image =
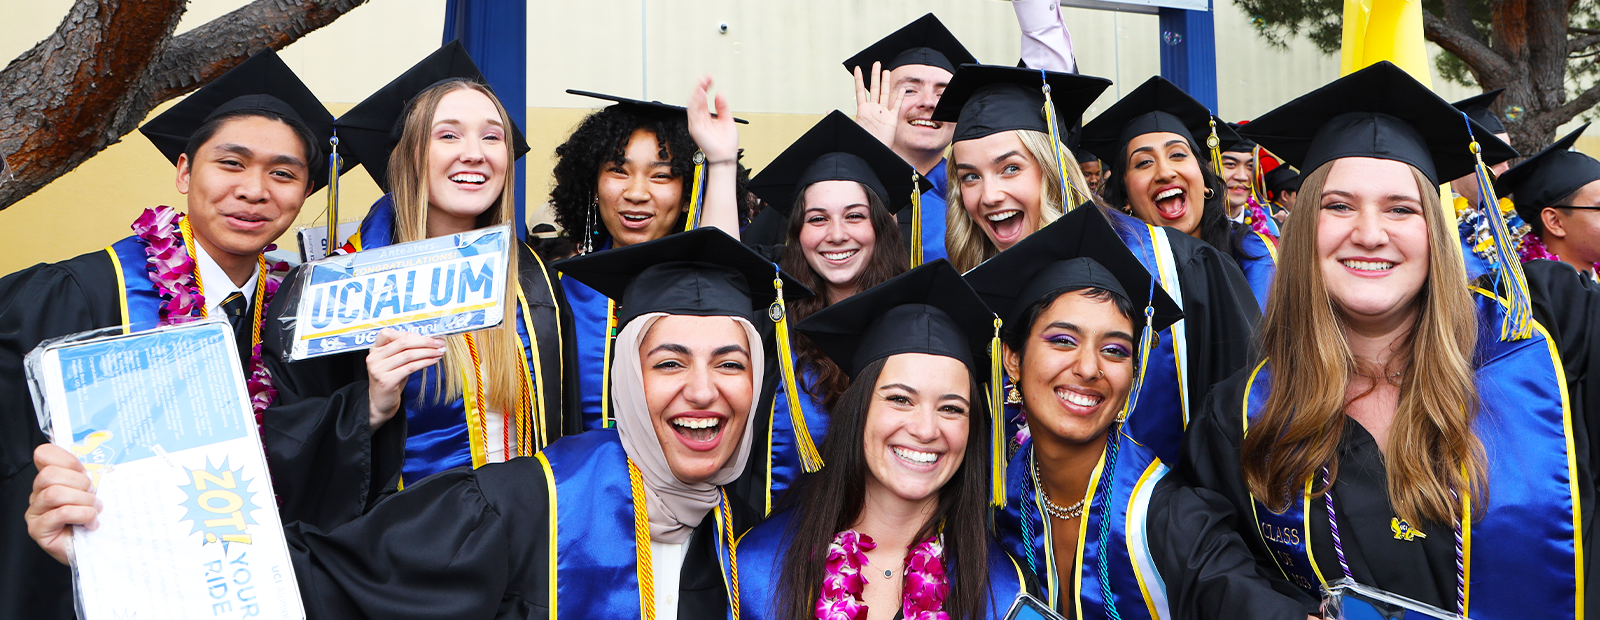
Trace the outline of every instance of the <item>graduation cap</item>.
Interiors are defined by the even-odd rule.
[[[965,64],[959,68],[944,91],[932,116],[932,120],[957,123],[952,142],[982,138],[1005,130],[1030,130],[1054,134],[1063,144],[1069,128],[1112,82],[1098,77],[996,65]],[[1041,88],[1048,83],[1056,124],[1054,133],[1044,113],[1046,96]]]
[[[911,202],[913,192],[925,189],[913,180],[921,178],[912,166],[842,112],[835,110],[815,125],[774,159],[763,171],[749,182],[748,189],[787,218],[800,192],[810,185],[821,181],[838,180],[859,182],[872,189],[885,204],[892,215]]]
[[[1514,150],[1476,122],[1463,118],[1463,114],[1394,64],[1385,60],[1350,74],[1272,110],[1242,128],[1242,132],[1305,172],[1335,159],[1347,157],[1369,157],[1403,162],[1420,169],[1434,184],[1472,174],[1477,161],[1469,144],[1475,139],[1480,144],[1484,161],[1502,161],[1517,156]]]
[[[1253,152],[1258,147],[1257,143],[1243,136],[1238,134],[1238,130],[1248,123],[1228,123],[1215,118],[1218,125],[1225,125],[1234,135],[1222,140],[1223,134],[1219,133],[1220,148],[1221,152]]]
[[[487,82],[459,40],[442,46],[345,113],[334,124],[339,131],[341,143],[347,145],[358,163],[362,163],[380,188],[386,193],[391,190],[387,175],[389,159],[403,132],[405,114],[411,103],[422,91],[449,79],[463,79],[487,86]],[[511,128],[515,159],[520,159],[529,149],[523,134],[514,122]]]
[[[1580,152],[1570,150],[1590,124],[1586,123],[1575,131],[1563,137],[1542,151],[1508,170],[1500,176],[1496,185],[1500,194],[1513,194],[1516,210],[1524,221],[1542,230],[1540,214],[1544,208],[1563,206],[1556,203],[1589,183],[1600,180],[1600,161]]]
[[[565,93],[614,102],[614,105],[607,106],[607,110],[615,108],[629,112],[637,116],[659,118],[671,120],[687,120],[687,108],[655,101],[647,101],[574,89],[567,89]],[[735,123],[748,124],[747,120],[735,118]]]
[[[1090,287],[1102,288],[1123,296],[1136,308],[1152,307],[1152,330],[1159,332],[1182,318],[1182,311],[1160,285],[1153,285],[1152,276],[1124,244],[1098,209],[1083,208],[1070,212],[970,271],[964,276],[992,310],[1007,322],[1021,321],[1026,310],[1030,305],[1056,291]]]
[[[1508,133],[1497,114],[1489,108],[1506,89],[1500,88],[1458,101],[1451,104],[1456,109],[1466,113],[1468,117],[1475,121],[1494,134]]]
[[[1218,138],[1217,147],[1240,139],[1228,125],[1214,119],[1209,109],[1175,84],[1159,76],[1153,76],[1101,113],[1083,128],[1082,145],[1104,161],[1115,162],[1118,168],[1126,167],[1123,162],[1116,162],[1118,155],[1128,142],[1141,135],[1163,132],[1176,134],[1188,140],[1196,151],[1208,159],[1216,160],[1208,154],[1212,145],[1208,138],[1214,132]],[[1196,136],[1208,137],[1197,142]]]
[[[1265,182],[1267,189],[1273,192],[1292,191],[1298,191],[1303,177],[1299,172],[1289,165],[1281,165],[1265,173]]]
[[[963,362],[975,376],[983,377],[991,367],[988,349],[993,331],[994,315],[956,270],[943,258],[918,267],[819,311],[798,324],[796,328],[807,336],[831,359],[854,378],[868,365],[896,354],[919,353],[949,357]]]
[[[175,165],[191,138],[207,121],[227,113],[242,111],[270,112],[303,123],[317,139],[312,149],[325,157],[333,149],[326,140],[334,134],[332,116],[316,97],[272,49],[267,49],[254,55],[198,90],[141,127],[139,131]],[[306,163],[310,171],[313,191],[328,184],[327,171],[320,158]]]
[[[906,65],[925,65],[937,67],[953,73],[961,65],[978,61],[931,12],[920,18],[869,46],[843,63],[845,71],[853,73],[858,66],[868,79],[874,62],[879,62],[881,71],[890,71]]]

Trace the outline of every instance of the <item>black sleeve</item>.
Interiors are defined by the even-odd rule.
[[[565,295],[559,272],[546,264],[545,272],[551,287],[552,298],[558,300],[558,316],[561,348],[559,362],[560,366],[559,387],[561,394],[561,436],[576,435],[584,431],[581,409],[581,400],[578,389],[577,354],[574,317],[569,303]]]
[[[298,268],[287,276],[269,310],[262,343],[263,362],[273,379],[277,395],[272,406],[263,413],[261,435],[284,522],[303,521],[328,530],[363,514],[385,490],[396,486],[404,455],[405,420],[399,415],[374,433],[370,430],[365,369],[365,352],[354,352],[293,362],[284,361],[282,344],[286,329],[281,318],[292,315],[297,301],[293,286],[299,275]]]
[[[383,501],[366,515],[325,534],[310,523],[290,524],[285,530],[307,615],[311,619],[375,618],[398,619],[449,618],[544,617],[542,600],[529,600],[546,581],[526,572],[528,567],[546,565],[548,547],[528,538],[541,526],[548,535],[546,505],[521,501],[512,507],[515,519],[501,513],[509,507],[495,503],[490,484],[465,467],[434,475]],[[527,492],[517,494],[535,502],[544,496],[544,477],[521,476]]]
[[[1298,620],[1316,612],[1319,604],[1272,570],[1267,550],[1260,545],[1253,525],[1241,517],[1252,502],[1242,475],[1238,438],[1242,435],[1242,425],[1226,422],[1241,414],[1238,408],[1242,375],[1219,386],[1190,425],[1184,443],[1177,476],[1167,476],[1155,488],[1149,516],[1150,547],[1168,589],[1169,604],[1178,618],[1210,619],[1231,618],[1277,618]]]
[[[552,442],[563,436],[581,431],[581,420],[577,425],[577,430],[568,432],[565,400],[567,392],[563,380],[564,361],[572,331],[563,331],[563,315],[570,323],[570,312],[567,308],[557,278],[553,277],[541,259],[524,244],[519,244],[519,281],[530,315],[529,320],[533,327],[540,367],[539,385],[543,388],[537,396],[544,408],[542,423]],[[508,315],[510,320],[514,320],[514,315]]]
[[[1261,317],[1259,307],[1246,279],[1236,263],[1211,246],[1186,235],[1170,234],[1178,257],[1188,256],[1178,267],[1188,344],[1187,381],[1192,412],[1198,412],[1212,387],[1244,368],[1252,358],[1253,336]],[[1185,246],[1193,250],[1184,253]]]

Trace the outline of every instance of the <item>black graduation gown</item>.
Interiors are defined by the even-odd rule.
[[[373,434],[369,427],[365,350],[293,362],[283,360],[283,326],[281,320],[269,320],[263,336],[263,358],[278,391],[277,400],[263,415],[262,436],[283,522],[303,521],[329,530],[362,514],[386,493],[397,489],[405,456],[407,427],[404,415],[398,415]],[[566,391],[564,368],[568,368],[570,312],[555,299],[563,299],[558,278],[523,244],[519,243],[519,279],[538,338],[544,387],[545,424],[555,438],[581,432],[581,421],[564,416],[563,396]],[[281,294],[271,305],[268,316],[279,318],[291,313],[297,301],[291,292],[300,272],[298,268],[285,279]],[[507,320],[514,321],[516,316],[508,311]]]
[[[1319,601],[1285,579],[1251,520],[1252,502],[1239,464],[1243,417],[1241,406],[1248,370],[1217,386],[1204,411],[1191,425],[1178,470],[1191,489],[1172,476],[1160,482],[1151,503],[1149,543],[1165,580],[1172,610],[1181,618],[1302,618],[1317,611]],[[1447,610],[1455,610],[1456,566],[1452,524],[1422,523],[1417,526],[1431,537],[1398,541],[1391,528],[1385,465],[1376,441],[1359,423],[1348,423],[1339,447],[1340,471],[1333,490],[1342,541],[1355,580]],[[1587,577],[1591,585],[1595,578],[1591,514],[1594,501],[1595,452],[1590,449],[1600,409],[1600,398],[1589,393],[1588,363],[1600,349],[1600,286],[1579,276],[1570,266],[1550,261],[1535,261],[1525,264],[1536,319],[1550,333],[1564,366],[1572,415],[1572,430]],[[1322,499],[1311,501],[1309,541],[1321,572],[1330,581],[1342,575]],[[1600,612],[1594,596],[1585,597],[1586,614]]]
[[[550,550],[548,486],[538,459],[523,458],[470,470],[463,467],[438,474],[385,499],[368,514],[327,534],[304,522],[287,526],[286,532],[308,619],[382,618],[387,619],[540,619],[548,617]],[[707,515],[688,542],[680,577],[678,619],[727,618],[727,594],[717,556],[716,520]],[[732,501],[735,534],[742,534],[758,520],[740,501]],[[596,497],[596,503],[629,499]],[[583,603],[562,600],[563,606]]]
[[[23,517],[37,470],[31,461],[34,448],[46,441],[39,424],[24,373],[24,357],[43,340],[123,323],[117,292],[121,284],[106,251],[95,251],[58,263],[37,265],[0,279],[0,618],[74,618],[70,570],[46,554],[28,535]]]

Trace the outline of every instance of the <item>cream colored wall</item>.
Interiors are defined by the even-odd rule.
[[[550,186],[554,149],[598,102],[563,93],[568,87],[683,104],[696,77],[710,72],[738,115],[752,122],[740,130],[747,164],[760,169],[825,113],[836,108],[853,114],[853,85],[841,61],[887,33],[930,11],[936,13],[982,62],[1013,65],[1019,55],[1019,36],[1011,6],[998,0],[682,0],[529,0],[527,135],[532,149],[527,158],[530,223],[550,219],[539,205]],[[0,274],[96,250],[130,233],[127,226],[147,205],[184,203],[173,187],[174,170],[143,137],[135,133],[0,215]],[[337,115],[433,50],[441,39],[443,0],[374,0],[279,53]],[[1256,36],[1248,18],[1228,0],[1215,0],[1220,114],[1231,120],[1251,118],[1338,76],[1338,58],[1319,54],[1309,42],[1295,41],[1288,50],[1273,49]],[[1083,73],[1111,78],[1116,83],[1089,111],[1090,118],[1159,70],[1160,32],[1156,16],[1064,8]],[[0,24],[0,62],[22,53],[57,26],[72,0],[33,0],[28,11],[12,11]],[[364,171],[353,171],[342,178],[342,219],[357,219],[380,193]],[[186,30],[245,4],[243,0],[192,0],[179,30]],[[322,214],[327,198],[320,192],[308,199],[296,225],[309,225]],[[1452,101],[1473,92],[1434,77],[1435,89]],[[1600,136],[1579,142],[1590,153],[1600,153]],[[279,242],[292,249],[292,235]]]

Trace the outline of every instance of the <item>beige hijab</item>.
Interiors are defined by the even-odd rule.
[[[639,347],[646,333],[665,313],[650,313],[638,317],[628,323],[617,336],[613,366],[612,398],[621,441],[626,454],[641,471],[652,541],[673,544],[686,542],[693,530],[720,501],[719,486],[733,482],[744,469],[749,457],[752,441],[752,425],[760,398],[764,368],[764,351],[760,335],[747,320],[729,316],[745,330],[750,346],[752,381],[752,400],[742,439],[732,458],[706,482],[691,484],[677,479],[670,469],[656,434],[645,399]]]

